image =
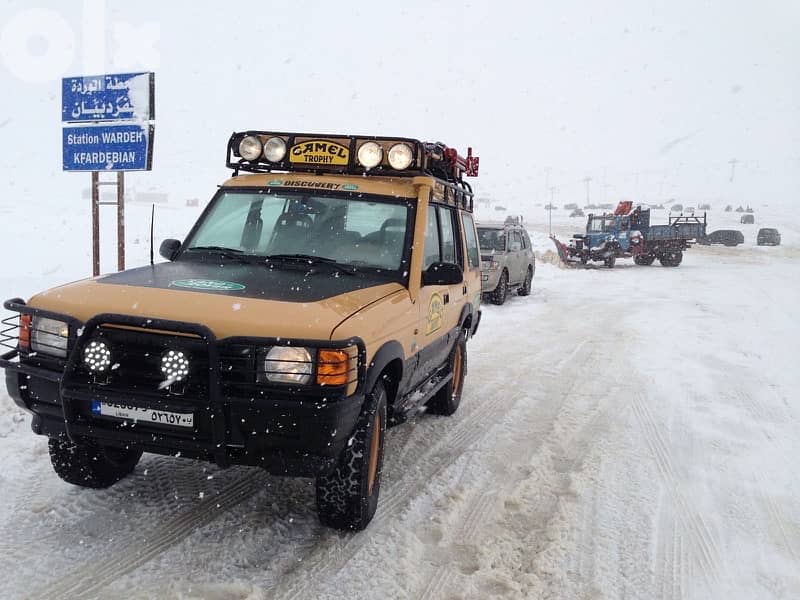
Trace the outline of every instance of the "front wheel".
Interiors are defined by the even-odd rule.
[[[526,296],[530,295],[532,289],[533,269],[529,266],[527,270],[526,276],[525,280],[523,284],[518,290],[518,296]]]
[[[491,292],[490,299],[493,304],[498,305],[504,304],[508,291],[508,273],[504,270],[501,275],[496,288]]]
[[[449,416],[455,413],[460,404],[467,367],[466,333],[462,333],[451,351],[448,361],[448,374],[452,375],[451,379],[427,402],[428,413]]]
[[[367,397],[353,435],[341,455],[337,466],[330,474],[316,478],[316,499],[319,518],[324,525],[341,530],[363,530],[373,518],[377,508],[382,473],[387,407],[387,394],[383,382],[379,380]]]
[[[107,488],[131,473],[141,457],[143,451],[131,449],[122,449],[92,445],[84,443],[76,443],[66,439],[50,439],[48,445],[49,453],[52,466],[57,475],[63,480],[74,485],[90,488]]]

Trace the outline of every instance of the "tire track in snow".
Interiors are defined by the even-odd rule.
[[[400,457],[402,461],[387,457],[384,473],[403,470],[403,463],[414,465],[417,469],[405,471],[398,480],[391,481],[382,491],[377,513],[370,527],[370,531],[388,526],[395,513],[411,500],[413,496],[428,487],[435,478],[458,459],[464,451],[487,434],[489,429],[485,424],[498,422],[517,401],[522,392],[509,397],[496,391],[499,385],[510,377],[507,371],[495,372],[476,389],[470,390],[458,413],[449,419],[456,421],[451,424],[440,418],[443,427],[447,426],[443,436],[431,446],[416,445],[413,441],[423,428],[419,422],[403,445]],[[272,597],[290,599],[314,597],[312,591],[320,581],[326,580],[351,560],[362,548],[362,534],[339,534],[333,533],[320,544],[316,545],[293,572],[291,580],[284,578],[282,584],[272,592]],[[516,365],[511,377],[520,375],[525,368],[521,365]],[[296,576],[296,572],[302,568],[302,577]],[[481,398],[489,398],[482,402],[476,402]]]
[[[576,413],[587,414],[582,407],[568,407],[571,398],[581,397],[581,387],[588,382],[574,377],[566,389],[559,389],[562,382],[559,377],[573,359],[583,352],[586,367],[591,369],[598,359],[597,350],[593,347],[594,341],[584,340],[568,355],[558,363],[559,369],[546,371],[547,383],[541,393],[542,400],[536,413],[536,430],[531,437],[535,439],[535,443],[518,445],[512,440],[508,443],[523,451],[516,452],[515,463],[518,467],[531,465],[533,458],[552,447],[558,447],[558,468],[554,468],[541,477],[537,477],[537,487],[544,489],[555,489],[564,474],[573,470],[590,449],[589,439],[593,439],[600,426],[601,417],[608,417],[600,410],[593,412],[586,421],[577,423],[577,431],[563,445],[556,440],[562,436],[556,430],[556,424],[561,420],[566,420],[569,424]],[[527,469],[525,476],[513,478],[505,485],[498,488],[495,480],[483,484],[459,512],[464,517],[445,542],[444,556],[457,555],[456,547],[478,546],[480,536],[486,529],[485,516],[507,513],[507,508],[498,510],[498,506],[520,485],[529,482],[533,470]],[[443,581],[448,583],[457,575],[452,560],[438,566],[429,576],[419,597],[423,600],[432,600],[442,597]]]
[[[266,473],[258,471],[250,471],[214,496],[203,500],[188,511],[159,523],[144,536],[144,541],[131,540],[118,547],[105,556],[91,559],[73,570],[65,577],[35,592],[32,597],[49,598],[75,598],[86,597],[99,591],[122,576],[145,563],[187,537],[197,528],[208,524],[225,512],[264,488],[268,477]]]
[[[720,554],[713,536],[701,515],[695,511],[683,492],[666,444],[655,420],[639,393],[634,393],[632,404],[636,416],[642,428],[645,441],[655,462],[661,479],[675,504],[675,511],[687,535],[691,538],[692,544],[690,548],[703,575],[710,584],[720,583],[720,570],[724,569],[724,564],[720,558]]]

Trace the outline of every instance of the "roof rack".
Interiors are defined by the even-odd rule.
[[[233,132],[228,143],[226,164],[236,175],[241,171],[260,173],[301,171],[322,174],[340,174],[408,177],[412,176],[429,175],[472,194],[471,186],[463,180],[464,176],[478,176],[479,160],[469,147],[466,158],[459,156],[457,151],[440,142],[431,143],[409,138],[305,133],[273,132],[251,130],[243,132]]]

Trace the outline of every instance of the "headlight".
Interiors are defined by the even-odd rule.
[[[407,144],[399,143],[391,147],[388,153],[388,162],[393,169],[402,170],[409,167],[413,159],[413,153],[411,148]]]
[[[282,138],[274,137],[268,139],[264,145],[263,150],[264,157],[271,162],[280,162],[286,156],[286,144]]]
[[[31,338],[31,351],[48,355],[60,357],[66,357],[67,353],[68,335],[68,323],[54,319],[42,317],[34,317],[32,322],[30,338]]]
[[[301,347],[283,346],[274,346],[264,356],[262,368],[264,373],[259,373],[266,381],[276,383],[284,383],[304,385],[310,383],[313,370],[312,356],[309,350]]]
[[[359,164],[368,169],[378,166],[382,160],[383,150],[381,146],[375,142],[370,141],[363,144],[359,147],[357,154]]]
[[[255,161],[261,156],[262,150],[262,145],[259,139],[254,136],[245,136],[239,144],[239,153],[244,160]]]

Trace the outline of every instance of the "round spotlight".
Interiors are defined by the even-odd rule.
[[[239,153],[241,157],[247,160],[252,161],[258,160],[262,152],[262,145],[260,140],[254,136],[246,136],[239,142]]]
[[[413,151],[407,144],[399,143],[391,147],[388,153],[388,162],[393,169],[399,170],[403,170],[409,167],[413,160]]]
[[[103,341],[93,340],[83,349],[83,361],[85,366],[91,371],[97,373],[106,371],[111,366],[111,352],[107,344]]]
[[[169,350],[164,353],[161,358],[161,370],[167,380],[174,382],[179,382],[186,378],[189,372],[189,361],[186,355],[181,351]]]
[[[359,164],[368,169],[373,168],[379,165],[383,156],[383,150],[381,146],[375,142],[370,141],[363,144],[358,148],[357,156]]]
[[[263,147],[263,154],[266,159],[271,162],[279,162],[284,159],[286,152],[286,144],[282,138],[276,137],[272,137],[266,141]]]

